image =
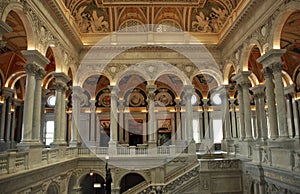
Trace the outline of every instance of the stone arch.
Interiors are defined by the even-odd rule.
[[[223,73],[223,80],[224,80],[223,84],[227,85],[229,84],[229,80],[231,67],[233,67],[234,71],[235,69],[235,67],[233,62],[229,61],[225,64],[224,72]]]
[[[253,87],[257,85],[259,85],[259,81],[257,77],[254,73],[251,73],[248,79],[250,80],[252,88]]]
[[[282,71],[282,75],[283,83],[285,87],[293,84],[293,81],[289,74],[285,71]]]
[[[115,81],[116,85],[119,85],[121,80],[127,76],[132,75],[138,75],[144,79],[146,81],[150,79],[150,77],[146,74],[145,73],[145,72],[140,69],[132,68],[130,65],[130,67],[125,70],[126,71],[121,72],[114,77],[119,77],[118,80],[114,80],[114,83]]]
[[[102,76],[106,76],[109,80],[111,84],[112,83],[112,79],[109,75],[102,71],[98,70],[92,70],[92,69],[85,72],[82,72],[81,75],[80,79],[79,79],[74,80],[73,85],[78,86],[83,87],[84,82],[91,76],[96,75]],[[78,79],[78,72],[77,72],[75,76],[76,78],[76,75]]]
[[[272,28],[270,34],[270,45],[269,49],[279,49],[281,48],[280,43],[281,34],[285,23],[291,14],[295,11],[299,10],[300,9],[296,9],[300,7],[300,2],[295,1],[291,1],[286,5],[285,6],[277,16],[272,26]]]
[[[52,182],[48,185],[47,189],[46,194],[59,194],[60,192],[59,186],[56,182]]]
[[[130,174],[136,174],[142,177],[143,177],[144,180],[149,183],[150,181],[151,183],[150,177],[147,176],[146,172],[142,171],[137,172],[135,171],[128,171],[119,176],[119,180],[118,178],[115,182],[116,185],[120,186],[121,184],[122,179],[127,175]]]
[[[34,32],[33,26],[34,26],[33,18],[30,17],[30,14],[25,14],[24,12],[24,8],[22,4],[17,2],[15,2],[7,5],[1,15],[2,22],[3,21],[5,21],[10,11],[14,11],[20,18],[23,23],[23,25],[25,29],[27,38],[27,50],[32,50],[36,49],[36,35]]]
[[[244,46],[243,51],[241,57],[241,64],[240,64],[242,68],[241,70],[244,71],[248,71],[248,61],[251,54],[252,50],[255,46],[259,49],[260,53],[262,53],[262,49],[259,43],[256,40]]]
[[[191,51],[182,46],[174,45],[165,45],[160,42],[155,42],[156,40],[153,42],[149,42],[148,33],[141,34],[140,38],[128,39],[129,34],[120,33],[116,32],[102,39],[93,47],[92,47],[84,57],[76,73],[74,85],[80,86],[87,74],[98,72],[98,73],[105,72],[105,69],[109,63],[121,53],[127,50],[141,46],[149,45],[153,45],[160,46],[178,53],[195,65],[197,70],[202,71],[211,71],[217,79],[221,85],[223,78],[218,66],[210,52],[193,36],[189,34],[181,34],[184,35],[184,39],[177,40],[179,39],[173,40],[177,43],[181,43],[185,46],[191,42],[193,43],[193,52],[189,52]],[[117,43],[126,45],[117,49],[112,49],[108,54],[106,45],[119,44]],[[163,36],[167,35],[162,33],[162,37]],[[151,29],[152,25],[148,27]],[[97,60],[99,62],[97,65]]]
[[[172,72],[161,72],[161,74],[157,75],[156,79],[155,77],[155,82],[160,81],[160,78],[164,76],[172,75],[177,77],[181,81],[182,87],[183,90],[184,85],[185,86],[184,82],[185,84],[185,80],[182,80],[181,77],[177,76],[179,75],[177,74],[176,73],[171,71]],[[171,93],[172,92],[175,97],[175,98],[179,98],[182,92],[182,90],[180,91],[177,91],[178,88],[172,88],[172,86],[171,86],[167,89],[170,89]]]
[[[14,88],[14,83],[15,85],[16,81],[25,76],[26,76],[26,72],[24,71],[20,71],[18,72],[17,72],[13,74],[9,77],[7,79],[5,83],[5,87],[8,87],[12,89]]]

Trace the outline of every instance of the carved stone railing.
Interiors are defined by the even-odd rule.
[[[145,181],[142,182],[135,186],[124,192],[122,193],[124,194],[128,194],[137,193],[142,190],[144,190],[148,187],[148,183]]]
[[[253,149],[253,154],[252,163],[254,164],[258,164],[264,166],[274,167],[289,171],[300,171],[300,150],[296,150],[277,147],[269,146],[258,146]]]
[[[28,169],[28,152],[6,152],[8,153],[4,153],[0,154],[0,174],[8,174],[16,172],[20,172],[20,171]]]

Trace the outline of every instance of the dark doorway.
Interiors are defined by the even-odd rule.
[[[120,185],[121,188],[120,193],[122,193],[135,186],[139,184],[144,181],[146,180],[140,175],[135,173],[131,173],[126,175],[122,178]]]
[[[83,177],[80,183],[80,187],[81,187],[82,194],[105,194],[105,180],[98,174],[93,173],[93,175],[88,174]]]

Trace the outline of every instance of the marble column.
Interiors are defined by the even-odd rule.
[[[256,115],[257,133],[258,142],[263,143],[267,140],[268,136],[267,122],[266,118],[265,107],[265,100],[264,102],[265,96],[265,86],[263,85],[258,85],[250,89],[253,91],[255,104],[256,112],[255,110]]]
[[[82,89],[80,86],[73,86],[72,89],[72,114],[71,133],[71,139],[69,145],[72,147],[77,147],[79,144],[80,143],[78,135],[79,130],[80,126],[80,105],[81,101]]]
[[[110,86],[111,96],[110,94],[111,98],[110,122],[110,137],[109,146],[116,146],[117,142],[117,138],[118,124],[118,119],[117,106],[117,102],[119,98],[118,96],[119,90],[118,86]]]
[[[66,84],[65,87],[62,88],[61,103],[61,125],[60,127],[61,131],[61,135],[60,133],[61,139],[62,139],[64,144],[68,142],[66,142],[67,132],[67,118],[66,107],[67,109],[66,102],[66,92],[68,88],[68,87]]]
[[[294,126],[293,112],[292,109],[293,109],[292,104],[292,100],[294,92],[294,88],[293,85],[291,85],[284,88],[284,92],[286,101],[287,115],[287,122],[288,134],[289,138],[293,138],[294,136],[295,129]]]
[[[250,82],[248,78],[251,73],[252,72],[246,71],[242,72],[240,72],[240,73],[236,75],[235,79],[237,82],[242,88],[243,98],[244,116],[245,135],[245,140],[253,140],[252,130],[251,123],[251,110],[250,105],[249,90]]]
[[[149,138],[149,147],[154,147],[156,146],[156,142],[155,119],[155,114],[154,110],[155,108],[155,104],[154,100],[155,98],[155,94],[156,86],[154,85],[147,85],[148,97],[148,116],[149,116],[148,120]]]
[[[273,49],[271,50],[270,50],[265,54],[262,57],[258,58],[258,62],[262,64],[264,68],[270,68],[273,72],[274,79],[275,85],[275,96],[277,107],[276,105],[277,115],[277,119],[279,138],[282,139],[288,139],[287,121],[286,110],[286,104],[284,96],[284,88],[282,78],[282,73],[281,73],[283,66],[283,64],[281,60],[281,56],[287,51],[283,49]]]
[[[67,87],[67,83],[71,80],[70,79],[65,73],[60,72],[58,73],[54,73],[53,75],[55,79],[55,90],[56,88],[55,94],[56,98],[55,109],[55,121],[54,138],[53,142],[51,145],[55,147],[56,146],[65,146],[67,145],[66,140],[66,121],[65,100],[65,96]]]
[[[35,85],[34,100],[35,104],[34,102],[33,123],[32,138],[34,143],[40,143],[40,139],[41,123],[41,118],[42,100],[42,80],[46,72],[45,72],[43,68],[41,68],[37,70],[35,76]]]
[[[45,138],[44,136],[46,131],[45,130],[45,107],[47,103],[47,100],[48,96],[47,96],[50,92],[50,90],[43,88],[42,89],[41,107],[41,112],[40,110],[41,114],[41,123],[40,128],[41,126],[40,135],[40,142],[42,143],[46,143],[44,142]]]
[[[96,104],[95,106],[96,100],[95,101],[94,99],[89,101],[91,105],[90,110],[90,130],[89,135],[90,133],[90,139],[88,139],[92,142],[96,143]]]
[[[222,86],[219,91],[218,89],[216,92],[219,92],[220,96],[220,97],[222,100],[222,111],[223,115],[222,119],[223,127],[223,139],[226,140],[230,140],[232,139],[232,135],[230,126],[230,122],[229,105],[229,97],[228,86]]]
[[[0,143],[3,143],[5,138],[4,139],[5,132],[5,128],[6,112],[6,100],[5,96],[1,96],[1,101],[2,99],[1,104],[2,102],[1,109],[2,109],[1,112],[1,117],[0,132]]]
[[[244,113],[244,107],[243,96],[242,87],[240,85],[236,85],[236,87],[238,91],[238,101],[239,107],[238,105],[239,109],[239,123],[240,125],[238,133],[239,131],[239,138],[240,140],[244,140],[245,136],[245,130]]]
[[[124,101],[125,100],[121,99],[119,101],[119,128],[120,126],[119,131],[119,141],[122,145],[125,141],[124,138],[124,127],[125,129],[124,124]]]
[[[272,71],[271,69],[267,67],[266,69],[265,67],[263,71],[264,75],[266,91],[266,99],[268,107],[269,124],[270,130],[270,139],[274,140],[278,138],[278,133],[277,116],[275,103],[274,88],[274,84],[272,78]]]
[[[3,93],[6,97],[6,115],[5,122],[6,134],[5,141],[10,145],[11,136],[13,136],[12,131],[11,121],[13,116],[11,115],[13,114],[11,110],[11,109],[13,105],[13,99],[14,91],[8,88],[4,88]]]
[[[236,123],[235,105],[235,100],[237,99],[231,98],[230,99],[230,111],[231,125],[232,137],[234,138],[238,137]]]
[[[180,99],[175,99],[175,103],[176,103],[175,107],[176,113],[176,138],[177,142],[181,142],[182,140],[182,136],[181,117],[180,112],[181,110]]]
[[[202,99],[203,103],[203,107],[204,119],[204,139],[210,139],[210,133],[209,118],[208,107],[209,109],[208,103],[208,99],[204,98],[206,99]]]
[[[41,68],[43,69],[50,61],[38,51],[36,50],[31,50],[27,51],[22,51],[22,54],[26,59],[25,69],[27,74],[26,81],[25,95],[24,104],[23,116],[22,133],[22,137],[21,141],[18,145],[20,149],[24,148],[28,145],[32,144],[32,143],[36,144],[37,143],[33,141],[33,114],[35,107],[34,103],[35,91],[35,75],[37,71]],[[40,145],[39,141],[37,144]]]
[[[293,115],[294,120],[295,134],[295,139],[299,139],[300,137],[300,133],[299,135],[300,129],[299,114],[297,103],[297,100],[296,102],[295,98],[292,99]],[[299,101],[298,102],[299,104]]]
[[[187,139],[185,139],[189,142],[193,142],[194,141],[193,136],[193,110],[191,100],[193,93],[193,86],[187,85],[184,88],[185,94],[184,98],[185,96],[186,108],[186,121]]]
[[[287,118],[287,110],[286,103],[284,95],[284,87],[282,79],[282,75],[281,71],[283,67],[283,64],[280,62],[276,63],[273,63],[272,67],[275,83],[275,95],[277,106],[277,114],[279,133],[279,138],[288,138]]]
[[[222,125],[223,133],[222,146],[222,150],[226,152],[231,155],[233,155],[234,149],[233,144],[232,133],[230,125],[230,121],[229,102],[229,89],[228,85],[223,85],[225,86],[220,86],[215,92],[219,94],[222,101],[221,107],[222,113]]]

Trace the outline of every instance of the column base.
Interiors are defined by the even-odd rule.
[[[80,147],[81,146],[81,142],[79,142],[75,140],[71,140],[69,144],[69,147]]]
[[[45,145],[40,142],[32,141],[21,141],[21,142],[16,145],[16,146],[19,152],[20,151],[24,151],[34,148],[43,148],[44,146]]]

